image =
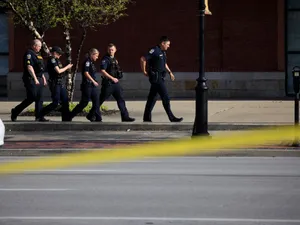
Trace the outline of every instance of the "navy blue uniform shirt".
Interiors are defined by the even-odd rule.
[[[166,56],[166,52],[161,50],[162,49],[158,46],[154,46],[156,47],[151,48],[145,57],[147,61],[147,69],[148,71],[161,72],[166,72],[166,67],[165,65],[167,60]]]
[[[108,54],[106,54],[102,59],[100,67],[101,70],[105,70],[107,73],[116,78],[120,78],[118,76],[119,71],[121,71],[121,70],[116,58],[114,57],[112,57]]]
[[[110,60],[111,62],[110,57],[107,53],[107,55],[105,55],[102,59],[100,67],[101,70],[105,70],[105,72],[108,68],[110,64]]]
[[[34,70],[37,77],[42,77],[44,70],[44,65],[43,58],[40,53],[35,53],[32,49],[28,49],[25,54],[23,60],[24,58],[24,72],[23,76],[27,78],[31,78],[31,76],[28,71],[27,66],[30,65],[32,66]]]
[[[82,73],[82,81],[86,81],[91,82],[85,77],[84,72],[88,72],[92,78],[96,81],[96,68],[92,60],[88,57],[84,62],[83,64]]]
[[[62,65],[58,58],[57,60],[55,57],[51,56],[48,60],[47,63],[47,68],[50,80],[58,79],[62,77],[62,74],[60,74],[55,71],[55,67],[58,66],[60,68],[62,68]]]

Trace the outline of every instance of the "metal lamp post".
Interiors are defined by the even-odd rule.
[[[205,59],[204,48],[204,35],[205,17],[206,7],[205,0],[199,0],[199,13],[200,11],[199,20],[199,76],[197,80],[197,84],[195,89],[196,93],[196,112],[192,136],[207,136],[209,135],[208,130],[208,88],[206,84],[207,78],[206,80],[205,73],[205,65],[204,67],[205,62],[204,57]]]

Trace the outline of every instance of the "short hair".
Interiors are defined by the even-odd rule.
[[[116,45],[112,43],[109,43],[108,46],[108,48],[115,47],[116,47]]]
[[[95,54],[99,54],[99,53],[98,49],[94,48],[92,48],[90,49],[88,54],[90,55],[88,56],[91,56]]]
[[[37,39],[35,39],[31,42],[31,46],[34,46],[38,44],[38,43],[42,44],[41,40]]]
[[[168,37],[166,36],[161,36],[159,40],[159,43],[167,42],[170,41]]]

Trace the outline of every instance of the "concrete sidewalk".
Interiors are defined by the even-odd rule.
[[[161,101],[157,102],[153,111],[152,118],[152,123],[142,123],[145,101],[127,101],[126,104],[131,116],[136,118],[136,121],[132,123],[121,123],[121,121],[119,113],[107,116],[103,116],[103,123],[91,123],[84,117],[75,117],[73,122],[61,122],[61,117],[47,117],[52,121],[45,123],[35,122],[33,117],[27,117],[19,116],[17,122],[10,122],[10,110],[20,102],[12,102],[4,101],[0,102],[0,117],[6,125],[6,129],[15,131],[46,130],[122,130],[126,129],[137,130],[191,130],[193,126],[195,115],[195,101],[187,100],[175,100],[171,101],[171,109],[177,117],[184,117],[183,123],[170,123],[162,106]],[[233,130],[248,129],[266,126],[273,126],[292,125],[294,118],[294,101],[209,101],[208,106],[208,114],[209,130]],[[108,101],[103,104],[110,109],[118,109],[115,101]]]

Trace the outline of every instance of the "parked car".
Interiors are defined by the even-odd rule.
[[[4,145],[4,141],[5,131],[5,127],[0,117],[0,147]]]

